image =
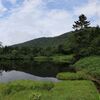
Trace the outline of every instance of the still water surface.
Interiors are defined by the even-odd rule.
[[[13,71],[6,71],[8,72],[4,71],[1,71],[0,76],[0,82],[8,82],[16,80],[27,80],[25,79],[29,80],[42,81],[50,81],[55,82],[59,81],[55,78],[49,77],[41,77],[37,76],[27,73],[19,71],[11,70]]]
[[[40,80],[47,81],[56,81],[54,82],[59,81],[55,78],[56,76],[59,72],[72,71],[74,70],[69,67],[68,66],[66,63],[61,63],[45,62],[39,62],[29,61],[25,60],[27,61],[19,60],[7,60],[5,61],[6,60],[0,62],[0,82],[7,82],[15,80],[26,79],[37,80],[42,81]]]

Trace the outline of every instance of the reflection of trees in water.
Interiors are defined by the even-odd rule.
[[[0,80],[2,80],[2,70],[0,70]]]
[[[3,72],[3,70],[0,70],[0,76],[2,76]]]
[[[2,61],[0,64],[0,68],[3,70],[8,71],[12,70],[21,71],[35,75],[43,77],[53,77],[57,75],[57,73],[65,71],[69,71],[70,70],[68,64],[55,63],[51,62],[40,62],[42,63],[32,61],[30,60],[8,60],[6,61]],[[0,74],[2,74],[2,70],[1,73]]]

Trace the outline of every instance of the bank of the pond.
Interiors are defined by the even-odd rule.
[[[77,71],[81,71],[80,70],[86,73],[87,74],[91,75],[92,77],[98,80],[100,80],[100,56],[90,56],[88,57],[82,58],[73,65]]]
[[[78,81],[79,80],[73,81],[63,81],[55,83],[51,82],[39,82],[27,80],[19,80],[21,81],[16,81],[5,84],[0,83],[0,100],[34,100],[34,98],[39,98],[35,100],[39,100],[67,100],[65,99],[70,100],[99,100],[99,95],[94,85],[91,81],[86,80],[82,80]]]
[[[94,78],[90,79],[93,81],[99,93],[100,93],[100,80],[98,80]]]

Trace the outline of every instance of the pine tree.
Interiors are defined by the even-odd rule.
[[[90,21],[87,21],[87,17],[83,14],[82,13],[79,17],[79,20],[74,22],[76,24],[73,25],[73,29],[77,29],[76,30],[87,28],[90,24]]]

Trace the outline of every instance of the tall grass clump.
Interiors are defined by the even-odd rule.
[[[74,64],[74,65],[77,71],[78,70],[86,71],[88,74],[97,79],[100,79],[100,56],[89,56],[91,57],[86,57],[81,59],[77,62]]]
[[[76,73],[69,72],[65,72],[59,73],[57,75],[57,79],[62,80],[85,80],[89,79],[89,76],[84,73],[85,72],[80,71]]]

